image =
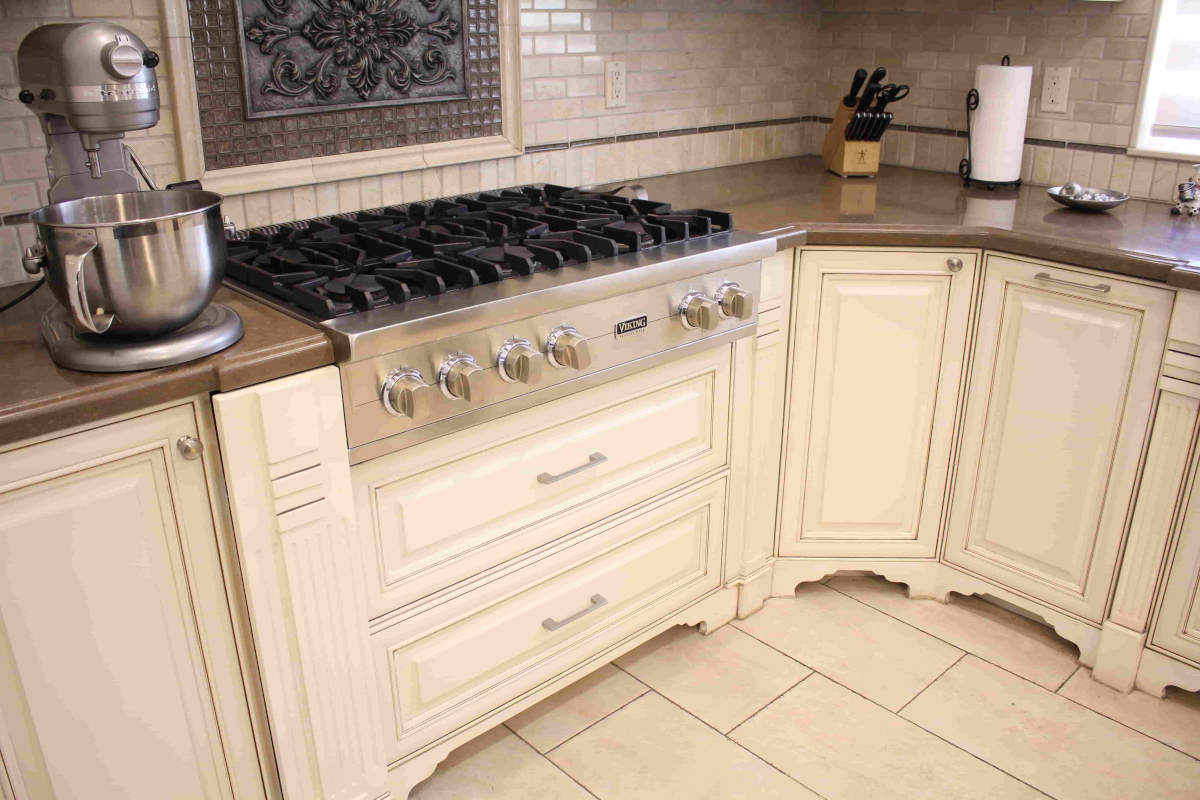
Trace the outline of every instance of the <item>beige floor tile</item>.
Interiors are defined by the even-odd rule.
[[[1171,798],[1194,797],[1200,792],[1200,762],[986,662],[968,655],[906,707],[901,715],[1060,800],[1114,798]]]
[[[818,674],[813,675],[735,730],[729,736],[829,800],[857,800],[861,798],[916,798],[956,800],[963,798],[1035,798],[1043,795],[1000,771]]]
[[[1138,691],[1127,694],[1116,691],[1092,679],[1090,670],[1082,667],[1059,692],[1083,705],[1192,755],[1200,759],[1200,694],[1173,691],[1163,700]]]
[[[630,676],[610,664],[606,665],[508,720],[507,726],[543,754],[647,691],[646,687]]]
[[[710,798],[719,800],[782,798],[797,800],[817,797],[796,782],[655,693],[648,693],[560,746],[547,756],[602,800],[659,800],[663,798]]]
[[[617,660],[620,666],[663,695],[721,731],[728,731],[809,674],[811,670],[731,626],[724,626],[707,637],[692,628],[677,627],[645,643],[637,649]]]
[[[746,619],[733,624],[817,671],[893,710],[898,710],[962,655],[961,651],[821,584],[804,584],[798,588],[795,598],[777,598],[769,600],[763,610]]]
[[[950,603],[908,599],[903,586],[875,577],[837,577],[828,582],[829,586],[960,648],[1053,690],[1058,689],[1077,667],[1078,653],[1074,646],[1057,636],[1051,628],[975,597],[953,595]]]
[[[547,800],[584,800],[590,796],[574,781],[502,726],[498,726],[457,749],[440,765],[431,777],[417,785],[409,796],[411,800],[464,800],[468,799],[521,800],[540,798]]]

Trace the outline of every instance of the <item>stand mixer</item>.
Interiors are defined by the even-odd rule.
[[[115,372],[148,369],[190,361],[228,347],[242,337],[242,321],[229,307],[209,303],[224,274],[225,248],[219,195],[203,191],[198,182],[175,184],[160,191],[132,149],[124,143],[125,132],[152,128],[159,120],[159,94],[154,70],[160,59],[132,31],[106,21],[50,24],[29,32],[18,47],[19,100],[40,118],[47,143],[48,205],[31,213],[39,241],[27,250],[22,264],[32,275],[42,271],[60,304],[44,314],[40,330],[56,363],[85,371]]]

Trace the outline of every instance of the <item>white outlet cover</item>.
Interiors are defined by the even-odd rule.
[[[611,61],[605,63],[605,93],[606,107],[610,108],[626,106],[626,75],[625,62],[619,61]]]
[[[1069,110],[1068,101],[1071,73],[1071,66],[1062,66],[1058,67],[1046,67],[1044,71],[1040,107],[1042,111],[1065,113]]]

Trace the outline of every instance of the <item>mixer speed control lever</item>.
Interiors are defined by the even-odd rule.
[[[515,338],[507,341],[500,348],[497,355],[497,365],[500,378],[509,383],[522,383],[530,385],[537,384],[541,379],[545,357],[533,348],[532,344],[526,339]]]
[[[715,292],[714,299],[718,304],[720,312],[723,317],[744,320],[750,318],[753,312],[754,297],[752,293],[741,288],[736,282],[726,282]]]
[[[719,307],[718,303],[707,297],[701,292],[690,292],[682,300],[678,308],[681,322],[686,329],[713,330],[719,325]]]
[[[468,402],[482,402],[486,400],[484,383],[487,377],[486,370],[479,366],[473,357],[465,353],[457,353],[449,356],[442,364],[439,371],[439,382],[443,394],[453,400],[464,400]]]
[[[591,355],[587,340],[574,326],[563,326],[553,330],[547,338],[546,349],[547,358],[554,367],[568,367],[578,370],[585,370],[591,365]]]
[[[390,415],[407,417],[416,422],[428,417],[434,388],[424,381],[419,371],[409,368],[399,368],[390,372],[385,379],[381,391],[383,405]]]

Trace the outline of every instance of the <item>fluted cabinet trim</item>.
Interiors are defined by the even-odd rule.
[[[1145,631],[1149,621],[1155,586],[1177,508],[1200,410],[1200,386],[1192,386],[1193,394],[1187,395],[1171,391],[1161,391],[1128,539],[1109,616],[1115,622],[1134,631]]]
[[[353,537],[353,510],[338,370],[330,366],[213,398],[234,524],[284,796],[330,800],[375,800],[386,793],[376,685],[370,658],[364,580]]]

